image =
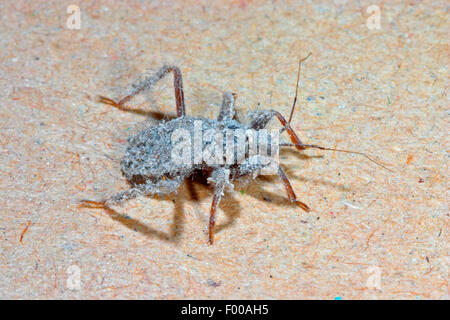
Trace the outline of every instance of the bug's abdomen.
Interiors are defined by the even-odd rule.
[[[158,127],[153,127],[145,129],[129,139],[124,156],[121,162],[123,172],[128,179],[131,179],[136,176],[140,176],[153,177],[157,178],[166,174],[165,164],[170,163],[170,135],[159,130]]]
[[[168,178],[183,175],[192,170],[190,162],[182,163],[174,163],[172,160],[172,149],[173,145],[171,140],[174,128],[178,127],[178,121],[174,120],[157,126],[147,128],[143,130],[136,135],[130,138],[127,145],[124,156],[121,162],[122,169],[127,179],[131,180],[138,176],[142,177],[158,179],[163,177]]]

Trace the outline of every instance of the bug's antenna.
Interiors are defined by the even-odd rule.
[[[369,160],[379,166],[392,173],[393,171],[377,161],[370,157],[366,154],[362,152],[346,150],[342,149],[328,148],[317,145],[311,145],[305,144],[299,145],[291,143],[283,143],[279,145],[282,146],[297,146],[302,147],[305,149],[309,148],[313,148],[328,151],[334,151],[347,153],[354,154],[358,154],[363,156]]]
[[[297,75],[296,90],[295,96],[292,108],[291,107],[291,112],[289,117],[288,124],[291,122],[296,104],[298,94],[299,82],[301,67],[302,62],[309,58],[312,54],[311,51],[307,56],[302,59],[299,60],[298,73]]]

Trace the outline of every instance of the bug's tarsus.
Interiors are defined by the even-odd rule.
[[[80,206],[90,208],[105,208],[107,207],[105,201],[99,201],[85,200],[81,200],[80,202]]]
[[[99,102],[110,105],[118,109],[122,109],[122,104],[121,106],[120,102],[117,102],[112,99],[108,98],[104,96],[98,96],[98,102]]]
[[[92,209],[101,209],[103,210],[110,215],[113,216],[117,215],[117,212],[112,209],[108,204],[107,201],[99,201],[85,200],[81,200],[79,204],[79,207],[87,208]]]

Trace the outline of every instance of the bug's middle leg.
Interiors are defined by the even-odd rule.
[[[113,106],[119,109],[122,109],[123,105],[140,92],[151,87],[156,84],[159,80],[163,79],[168,73],[172,72],[174,76],[174,87],[176,103],[177,112],[177,116],[180,117],[185,115],[185,109],[184,96],[182,76],[181,72],[179,68],[175,66],[169,66],[167,65],[162,67],[153,75],[134,85],[132,91],[128,95],[121,99],[117,102],[109,98],[102,96],[99,97],[99,101]]]
[[[286,192],[290,201],[296,204],[306,211],[310,211],[310,208],[304,203],[298,200],[294,191],[285,173],[280,164],[271,162],[270,159],[267,163],[263,164],[259,156],[255,156],[253,159],[249,159],[240,165],[235,177],[240,177],[253,174],[253,178],[255,178],[261,174],[261,170],[266,167],[275,165],[276,174],[280,177],[285,187]]]
[[[213,171],[210,178],[208,178],[208,181],[213,183],[215,186],[213,198],[211,206],[210,214],[209,227],[208,232],[209,238],[208,242],[211,246],[213,244],[214,236],[214,232],[216,220],[216,211],[219,204],[224,193],[225,187],[230,186],[230,169],[224,169],[220,168]]]
[[[283,169],[279,165],[278,174],[278,175],[282,181],[285,187],[286,191],[287,194],[291,202],[295,203],[303,209],[308,212],[311,210],[306,204],[298,200],[297,199],[294,191]]]
[[[221,193],[220,189],[216,189],[214,193],[213,200],[211,205],[210,216],[208,232],[208,245],[212,245],[214,241],[214,232],[216,220],[216,210],[221,199]]]

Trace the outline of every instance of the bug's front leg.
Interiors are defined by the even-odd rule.
[[[273,117],[277,118],[283,126],[282,131],[286,130],[289,135],[292,142],[298,150],[303,150],[307,148],[301,141],[286,119],[278,111],[272,110],[266,110],[262,111],[257,111],[251,114],[252,120],[249,125],[249,128],[253,129],[258,130],[265,128],[269,122]]]

